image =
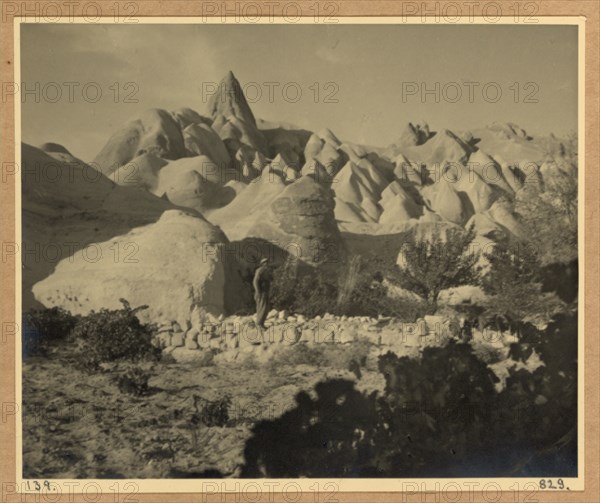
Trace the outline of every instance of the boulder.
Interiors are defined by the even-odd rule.
[[[314,329],[310,328],[304,328],[301,332],[301,336],[298,342],[308,343],[313,344],[318,341],[316,339],[316,333]]]
[[[188,339],[186,336],[185,343],[185,347],[188,349],[192,350],[199,349],[199,346],[197,342],[191,339]]]
[[[84,314],[103,308],[121,308],[119,298],[125,298],[132,306],[149,305],[148,309],[139,312],[138,316],[144,320],[158,323],[162,321],[177,320],[182,327],[187,326],[195,307],[214,314],[223,313],[241,288],[241,278],[229,273],[229,267],[225,262],[221,252],[226,239],[219,230],[200,217],[177,210],[165,211],[156,223],[135,229],[125,234],[106,241],[94,244],[97,260],[88,260],[81,254],[59,262],[53,274],[34,285],[33,292],[37,300],[48,307],[60,306],[76,314]],[[114,249],[126,249],[130,248],[134,251],[120,260],[114,260]]]
[[[343,344],[352,343],[356,341],[357,339],[357,335],[355,330],[347,328],[346,328],[340,332],[339,338],[339,342]]]
[[[170,341],[170,345],[174,347],[180,347],[184,346],[185,342],[184,332],[178,332],[173,334]]]
[[[70,257],[79,256],[91,261],[96,259],[97,250],[95,244],[129,232],[134,228],[156,222],[164,211],[176,208],[172,204],[136,187],[118,186],[101,173],[85,163],[61,161],[34,147],[22,143],[21,157],[22,165],[21,190],[23,218],[22,231],[23,263],[22,281],[23,285],[23,310],[43,307],[41,303],[36,302],[31,291],[32,286],[52,273],[59,262]],[[124,260],[132,257],[135,252],[135,243],[126,248],[108,250],[109,256],[103,256],[105,264],[110,260]]]
[[[202,213],[209,209],[223,207],[235,197],[235,191],[221,185],[230,177],[235,177],[235,173],[231,170],[221,171],[218,166],[205,156],[190,157],[170,162],[160,170],[157,187],[154,192],[157,196],[165,196],[171,202],[179,206],[194,209]]]

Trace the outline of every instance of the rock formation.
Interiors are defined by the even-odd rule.
[[[345,249],[334,216],[334,202],[333,195],[329,189],[312,178],[304,176],[287,187],[275,198],[249,231],[248,236],[263,239],[273,243],[277,243],[278,247],[298,257],[301,261],[310,265],[335,269],[341,265],[345,257]]]

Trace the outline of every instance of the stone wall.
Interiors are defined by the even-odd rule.
[[[241,316],[210,318],[203,316],[192,316],[192,324],[184,330],[177,322],[162,328],[156,337],[156,343],[167,353],[171,353],[177,359],[193,359],[200,356],[192,353],[210,350],[216,353],[229,353],[219,358],[224,361],[235,361],[243,359],[243,355],[262,355],[266,350],[273,355],[277,349],[302,344],[312,345],[325,344],[351,344],[357,341],[367,341],[383,352],[392,351],[399,355],[414,355],[427,346],[445,345],[449,340],[459,340],[460,328],[451,321],[438,316],[428,316],[413,323],[403,323],[390,317],[369,318],[326,315],[308,319],[302,315],[272,310],[265,321],[266,330],[259,330],[252,316]]]

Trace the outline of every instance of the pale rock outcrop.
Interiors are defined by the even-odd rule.
[[[467,209],[465,208],[462,200],[455,190],[452,184],[442,178],[436,185],[436,189],[434,197],[431,203],[432,209],[443,218],[453,223],[460,225],[464,224],[470,216]]]
[[[247,102],[240,83],[230,70],[225,77],[221,80],[215,93],[211,95],[208,104],[208,112],[213,117],[220,115],[226,118],[234,116],[242,120],[248,124],[256,127],[256,120]]]
[[[425,122],[414,124],[409,121],[404,127],[398,139],[386,148],[385,155],[390,159],[395,157],[404,152],[407,148],[422,145],[430,138],[431,134],[429,127]]]
[[[227,168],[231,162],[230,156],[223,142],[217,133],[209,126],[205,124],[192,123],[183,129],[183,134],[185,146],[190,156],[205,155],[220,167]]]
[[[161,109],[151,109],[144,112],[140,117],[128,123],[112,135],[106,144],[94,159],[92,165],[107,176],[136,157],[149,153],[168,160],[178,159],[187,155],[182,133],[179,125],[170,113]]]
[[[501,191],[485,182],[478,173],[474,171],[466,173],[457,180],[454,185],[457,192],[462,192],[466,194],[472,206],[475,213],[479,213],[488,210],[501,193]]]
[[[311,159],[306,162],[301,171],[301,176],[310,176],[320,183],[331,183],[333,179],[332,178],[327,171],[324,166],[322,166],[320,162],[314,159]]]
[[[227,172],[219,172],[218,166],[205,156],[190,157],[171,162],[160,170],[159,174],[158,185],[154,193],[161,197],[166,196],[168,200],[179,206],[195,209],[203,214],[205,210],[224,206],[235,196],[235,192],[230,191],[221,185]]]
[[[424,143],[410,146],[393,146],[386,150],[387,157],[391,159],[401,154],[403,154],[413,161],[421,164],[425,164],[431,166],[436,164],[440,165],[445,161],[450,161],[463,162],[467,160],[471,152],[472,148],[456,135],[449,130],[445,129],[438,132],[431,136]]]
[[[199,114],[195,111],[189,108],[181,108],[171,112],[171,114],[179,126],[182,131],[188,126],[192,124],[205,125],[210,126],[212,122],[212,119],[203,116]]]
[[[472,225],[477,235],[491,238],[492,239],[499,239],[505,236],[506,234],[500,226],[485,213],[477,213],[471,217],[465,226],[467,228]]]
[[[304,152],[305,159],[308,160],[316,158],[320,152],[325,142],[314,132],[310,137],[305,147]]]
[[[224,142],[232,156],[244,144],[250,146],[264,154],[268,154],[268,147],[267,142],[262,132],[258,129],[256,120],[247,102],[240,84],[231,71],[223,79],[209,100],[208,107],[208,112],[213,119],[212,127]]]
[[[367,156],[368,152],[367,148],[361,145],[356,144],[348,142],[344,142],[339,148],[348,156],[348,159],[356,163],[363,157]]]
[[[479,176],[483,181],[489,185],[493,185],[501,189],[509,195],[515,194],[512,188],[505,179],[502,170],[497,162],[490,156],[481,150],[476,151],[469,158],[467,166]]]
[[[344,164],[347,159],[346,154],[330,143],[326,142],[316,157],[313,157],[320,162],[331,176],[334,176]]]
[[[334,204],[333,195],[330,190],[310,177],[301,177],[283,190],[269,205],[267,209],[250,230],[247,236],[258,238],[277,243],[279,247],[297,256],[303,262],[313,266],[338,268],[345,258],[345,248],[334,217]]]
[[[168,210],[154,223],[133,229],[127,233],[94,245],[101,260],[93,261],[77,255],[60,262],[50,276],[34,285],[33,292],[37,300],[49,307],[60,306],[76,314],[84,314],[103,308],[121,308],[119,298],[125,298],[132,306],[149,305],[148,309],[139,312],[138,316],[144,321],[157,323],[175,321],[181,326],[186,326],[193,309],[197,307],[214,314],[221,314],[226,311],[227,296],[232,296],[242,285],[235,283],[227,284],[227,267],[220,252],[227,241],[222,232],[197,215],[187,214],[180,210]],[[132,249],[130,256],[121,260],[113,260],[113,249]]]
[[[543,142],[537,141],[529,136],[526,132],[519,132],[517,127],[513,125],[507,128],[503,125],[499,124],[494,124],[484,128],[472,130],[472,134],[478,141],[476,146],[497,160],[501,159],[505,162],[525,170],[527,165],[531,163],[537,164],[541,164],[545,157],[546,148]]]
[[[406,181],[419,186],[423,184],[423,179],[424,179],[421,166],[419,164],[409,161],[404,155],[400,154],[394,160],[395,166],[393,172],[397,180]]]
[[[248,232],[259,220],[274,198],[280,195],[286,186],[280,174],[273,172],[267,164],[259,176],[250,181],[246,188],[241,192],[227,205],[212,212],[207,218],[216,225],[220,226],[231,241],[241,240],[248,236]]]
[[[136,157],[109,175],[110,179],[119,185],[132,186],[154,192],[158,187],[159,171],[168,164],[168,161],[151,153],[145,153]]]
[[[379,221],[381,224],[406,221],[412,219],[419,219],[423,213],[422,209],[417,203],[398,181],[395,180],[386,187],[383,192],[379,204],[383,210],[380,216]]]
[[[340,147],[342,143],[337,137],[331,130],[327,128],[322,128],[317,134],[321,139],[328,143],[336,148]]]
[[[280,153],[270,162],[270,171],[281,175],[284,182],[288,183],[292,182],[300,177],[300,169],[295,159],[290,159],[289,155],[284,155]]]
[[[509,232],[518,239],[527,239],[528,236],[524,227],[518,220],[507,205],[502,201],[499,200],[494,203],[487,212],[487,214],[491,219]]]
[[[331,185],[335,193],[336,207],[335,211],[336,219],[340,220],[353,219],[349,221],[377,222],[382,211],[378,203],[381,192],[387,184],[385,179],[375,170],[368,160],[362,158],[363,164],[358,165],[350,161],[338,172]]]
[[[340,148],[342,145],[335,135],[328,129],[324,129],[318,133],[313,133],[308,140],[304,149],[304,157],[306,161],[315,160],[319,162],[326,170],[330,176],[334,176],[346,162],[348,160],[348,156],[344,150]]]
[[[243,145],[247,145],[264,154],[267,150],[266,140],[260,131],[254,126],[235,116],[231,116],[226,118],[220,115],[215,120],[212,127],[219,135],[224,142],[230,154],[234,154]]]
[[[23,219],[22,235],[23,241],[23,306],[25,310],[47,304],[49,295],[41,295],[36,302],[32,293],[32,286],[50,276],[58,264],[74,262],[85,263],[91,267],[112,269],[116,261],[123,262],[137,257],[135,240],[118,242],[112,249],[100,249],[97,243],[112,243],[112,237],[130,234],[133,229],[154,224],[166,210],[176,209],[173,204],[150,193],[133,187],[117,185],[92,167],[82,164],[73,165],[60,162],[36,148],[22,144],[22,197]],[[177,246],[185,246],[187,236],[180,236]],[[195,219],[203,220],[199,214],[190,209]]]

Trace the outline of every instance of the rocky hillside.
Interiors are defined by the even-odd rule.
[[[515,124],[497,124],[469,131],[433,130],[426,122],[399,127],[398,141],[377,150],[341,140],[329,129],[313,132],[257,119],[246,101],[239,83],[231,71],[222,81],[204,116],[189,108],[172,111],[152,109],[115,131],[90,165],[74,158],[65,147],[47,143],[39,149],[23,145],[23,213],[25,247],[35,251],[24,255],[24,307],[59,306],[82,313],[116,305],[121,297],[135,304],[150,304],[149,316],[186,325],[196,307],[214,315],[234,313],[248,305],[248,278],[256,264],[257,254],[246,254],[250,246],[262,245],[257,255],[275,254],[282,259],[293,253],[307,268],[324,268],[333,276],[353,254],[361,254],[384,236],[393,237],[413,228],[427,236],[432,226],[439,230],[474,226],[480,246],[506,240],[514,243],[528,240],[513,203],[524,190],[534,187],[540,190],[560,177],[577,178],[562,141],[555,138],[533,138]],[[72,174],[50,182],[47,172],[50,165]],[[391,239],[394,254],[399,255],[401,241]],[[50,251],[58,249],[55,260],[43,259]]]

